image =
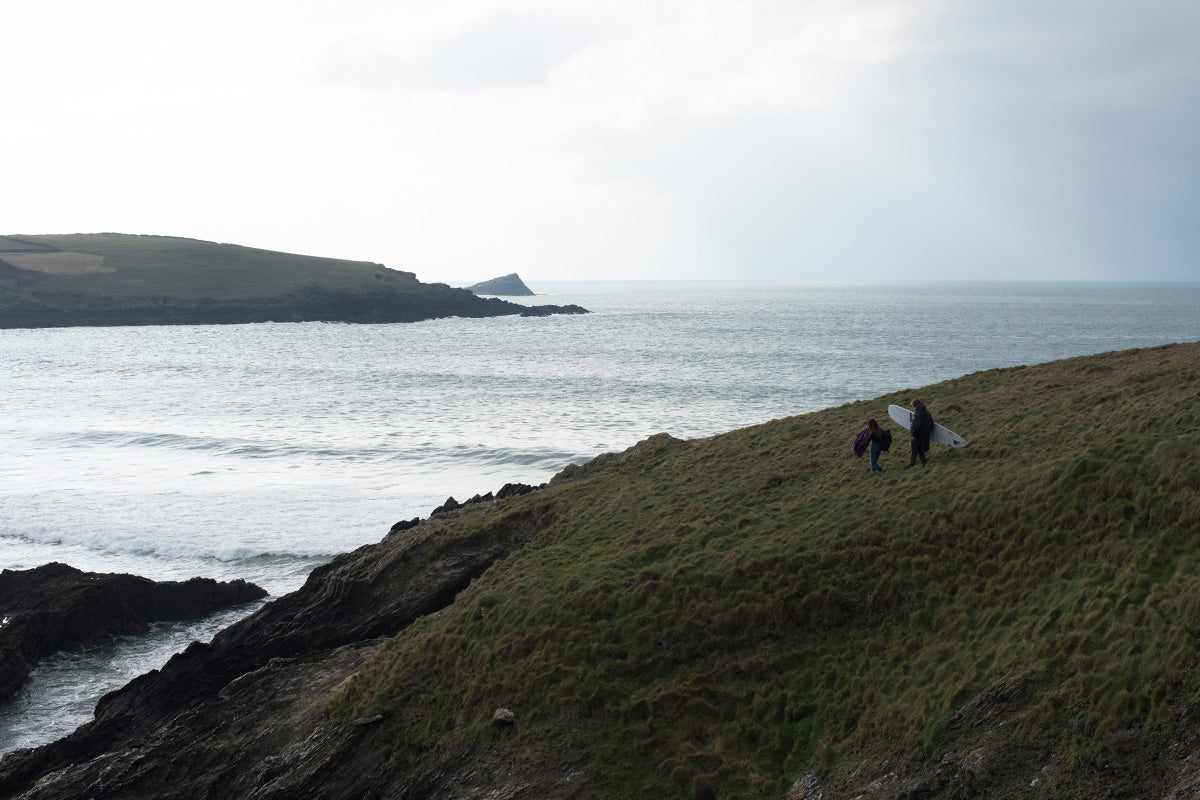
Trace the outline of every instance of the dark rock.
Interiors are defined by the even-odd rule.
[[[436,516],[443,515],[447,512],[453,511],[462,507],[462,505],[451,496],[440,506],[436,508],[431,512],[431,516]]]
[[[468,287],[468,290],[478,295],[509,296],[533,296],[534,292],[526,286],[515,272],[507,275],[478,283]]]
[[[157,797],[260,798],[309,797],[431,797],[430,775],[398,757],[372,716],[339,723],[327,714],[330,701],[344,691],[348,680],[393,635],[421,617],[443,608],[491,565],[525,545],[540,530],[539,511],[511,515],[467,536],[443,537],[444,521],[427,519],[402,537],[391,537],[341,556],[314,571],[301,589],[280,598],[217,634],[210,644],[195,643],[158,670],[141,676],[99,701],[94,720],[63,739],[35,749],[13,751],[0,760],[0,797],[46,800],[102,796],[109,799]],[[446,754],[447,763],[475,769],[456,754]]]
[[[504,485],[496,494],[496,500],[502,500],[511,497],[520,496],[536,490],[535,487],[525,484],[518,484],[510,483]]]
[[[315,287],[270,301],[232,300],[227,301],[203,300],[194,302],[141,300],[109,306],[59,307],[30,299],[7,301],[0,305],[0,328],[27,328],[97,326],[206,324],[238,324],[272,322],[298,322],[399,323],[451,317],[482,318],[501,316],[536,316],[589,313],[578,306],[527,306],[493,297],[479,297],[466,290],[438,284],[426,284],[421,292],[405,293],[382,287],[375,291],[349,292]]]
[[[520,316],[525,317],[540,317],[561,314],[587,314],[591,312],[575,304],[570,304],[565,306],[551,305],[531,306],[520,312]]]
[[[421,521],[420,517],[415,517],[410,520],[402,520],[394,524],[389,531],[389,535],[405,531],[417,526]]]
[[[663,432],[652,435],[620,453],[609,452],[598,455],[584,465],[570,464],[550,479],[551,486],[588,477],[604,469],[624,462],[633,457],[658,450],[675,448],[686,443]]]
[[[433,510],[429,516],[445,516],[450,512],[460,510],[468,506],[483,504],[489,504],[512,497],[520,496],[547,487],[545,483],[536,487],[526,484],[510,483],[505,485],[496,493],[477,494],[460,504],[454,497],[449,497],[444,503]],[[389,535],[412,529],[421,523],[421,517],[415,517],[409,520],[401,520],[394,524],[389,531]]]
[[[115,635],[144,633],[152,622],[197,619],[225,607],[247,603],[265,597],[266,591],[242,580],[219,582],[203,577],[181,582],[157,582],[133,575],[86,573],[62,563],[53,563],[29,570],[2,570],[0,579],[0,702],[9,699],[20,689],[39,660],[59,650],[83,648]]]

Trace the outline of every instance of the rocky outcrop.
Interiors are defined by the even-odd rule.
[[[59,650],[83,648],[114,635],[145,633],[151,622],[196,619],[226,607],[248,603],[266,596],[264,589],[244,581],[219,582],[203,577],[181,582],[157,582],[133,575],[86,573],[64,564],[53,563],[29,570],[3,570],[0,574],[0,703],[9,699],[20,689],[39,660]]]
[[[611,452],[600,454],[583,465],[569,464],[549,481],[549,485],[556,485],[581,479],[590,476],[603,469],[622,463],[632,457],[664,449],[672,449],[689,443],[676,438],[665,432],[661,432],[650,436],[631,447],[619,453]]]
[[[454,497],[449,497],[443,504],[432,511],[430,517],[437,517],[445,516],[452,512],[481,504],[489,505],[497,501],[506,499],[510,497],[520,496],[546,487],[547,483],[536,487],[525,484],[508,483],[496,493],[478,494],[460,504]],[[411,520],[398,522],[391,528],[390,534],[413,527],[420,522],[419,518]]]
[[[570,304],[565,306],[551,305],[546,305],[527,307],[524,311],[520,312],[519,316],[526,317],[538,317],[562,314],[586,314],[591,312],[575,304]]]
[[[468,290],[478,295],[509,296],[533,296],[535,293],[527,287],[516,273],[506,275],[478,283],[468,287]]]
[[[86,326],[213,324],[238,324],[272,322],[299,322],[400,323],[452,317],[481,318],[500,316],[546,316],[560,314],[587,314],[587,310],[577,305],[559,306],[527,306],[493,297],[483,298],[464,290],[433,283],[421,292],[395,292],[383,288],[369,292],[352,292],[313,288],[273,301],[254,301],[246,300],[182,302],[129,302],[111,306],[59,307],[30,300],[10,302],[0,307],[0,328],[29,328]]]
[[[326,703],[344,688],[344,683],[388,638],[419,618],[446,606],[478,575],[531,540],[543,526],[545,509],[517,513],[476,533],[440,536],[448,523],[492,506],[495,500],[474,499],[426,519],[401,523],[378,544],[365,546],[315,570],[301,589],[274,601],[215,636],[210,644],[195,643],[158,670],[142,676],[98,702],[95,719],[64,739],[36,749],[14,751],[0,760],[0,796],[8,798],[281,797],[375,797],[430,796],[419,788],[430,779],[398,760],[376,736],[376,719],[339,723],[326,718]],[[525,492],[529,487],[507,488],[506,495]]]

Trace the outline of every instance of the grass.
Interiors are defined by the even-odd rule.
[[[919,390],[938,420],[968,439],[961,451],[934,446],[930,467],[904,470],[906,438],[898,437],[881,476],[849,454],[850,440],[869,415],[883,420],[888,403],[908,404],[910,392],[777,421],[629,459],[590,477],[510,501],[445,535],[464,536],[513,515],[534,513],[541,525],[533,544],[495,566],[447,608],[394,637],[330,709],[336,719],[383,714],[398,758],[419,760],[487,741],[493,709],[504,705],[518,714],[516,732],[496,745],[513,759],[587,766],[604,797],[689,796],[705,785],[728,797],[781,797],[792,782],[810,771],[847,790],[879,776],[852,772],[898,758],[935,761],[966,734],[959,708],[986,691],[1008,722],[972,733],[988,741],[996,780],[991,797],[1021,796],[1035,762],[1059,765],[1059,797],[1094,797],[1148,777],[1106,769],[1132,746],[1147,765],[1198,688],[1195,676],[1200,615],[1200,468],[1193,453],[1200,386],[1200,346],[1194,343],[977,373]]]
[[[0,281],[0,297],[32,296],[55,305],[104,305],[119,297],[120,301],[156,300],[195,301],[261,300],[282,297],[316,286],[335,291],[366,292],[383,288],[404,292],[425,291],[412,273],[388,269],[379,264],[297,255],[183,238],[102,233],[90,234],[20,236],[10,238],[49,247],[64,253],[82,253],[103,257],[103,267],[116,271],[60,276],[25,270]]]

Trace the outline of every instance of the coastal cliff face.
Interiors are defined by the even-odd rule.
[[[386,537],[315,570],[305,585],[100,701],[95,720],[59,742],[0,759],[0,796],[8,798],[521,798],[786,798],[790,800],[1004,800],[1020,798],[1185,800],[1200,796],[1200,653],[1195,632],[1200,596],[1200,464],[1192,453],[1200,385],[1200,343],[981,372],[919,390],[937,420],[965,436],[968,447],[934,449],[928,468],[902,469],[904,453],[886,455],[884,476],[849,454],[854,432],[889,404],[911,401],[907,391],[684,443],[662,435],[562,472],[539,491],[511,491],[442,505],[427,518],[398,523]]]
[[[410,770],[378,736],[378,720],[330,721],[326,707],[355,672],[391,636],[418,619],[450,604],[459,592],[497,561],[527,543],[541,527],[536,514],[520,513],[465,539],[442,535],[446,526],[493,504],[490,498],[442,509],[427,519],[400,524],[383,541],[342,556],[314,571],[304,586],[218,634],[210,644],[195,643],[165,665],[101,699],[94,720],[62,740],[40,748],[13,752],[0,761],[0,796],[12,798],[279,797],[434,797],[418,787],[444,784],[445,780]]]

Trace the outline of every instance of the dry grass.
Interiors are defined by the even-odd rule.
[[[93,272],[108,273],[115,272],[116,268],[104,266],[104,258],[98,255],[57,252],[53,253],[13,253],[5,255],[5,260],[10,264],[20,269],[45,273],[51,275],[81,275]]]

